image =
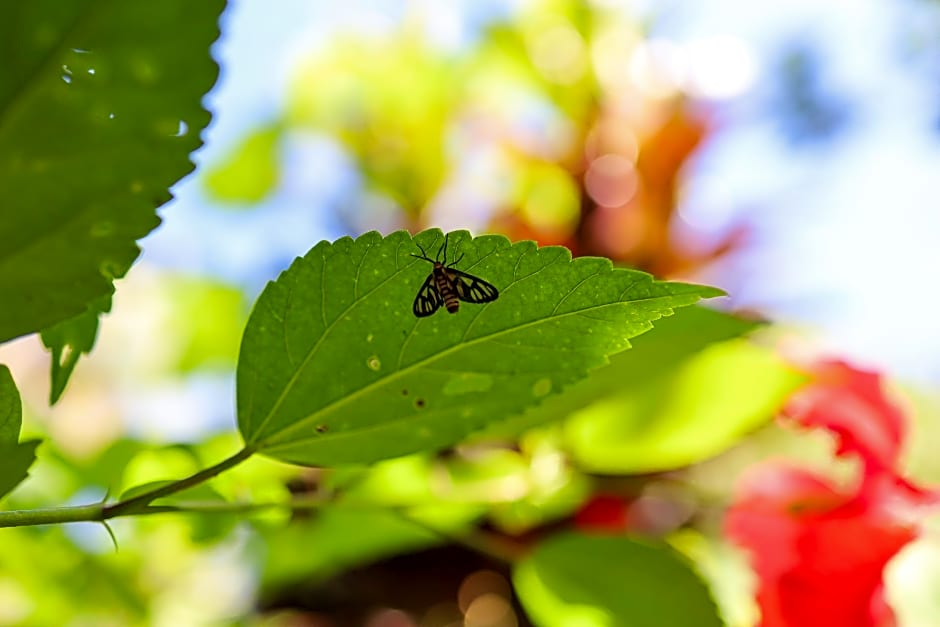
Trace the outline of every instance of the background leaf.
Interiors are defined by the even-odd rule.
[[[757,323],[701,306],[692,306],[676,310],[673,316],[656,321],[656,332],[643,334],[631,341],[632,349],[611,356],[609,364],[590,373],[588,377],[574,384],[518,417],[493,425],[475,435],[482,439],[491,438],[511,439],[534,427],[561,420],[589,405],[610,397],[639,393],[653,380],[664,376],[707,347],[748,333],[758,327]]]
[[[21,443],[18,442],[22,416],[22,407],[19,393],[8,368],[4,365],[0,365],[0,499],[7,494],[27,477],[29,468],[35,460],[35,450],[39,443],[38,439]]]
[[[783,402],[805,379],[770,350],[743,340],[715,344],[672,370],[646,379],[642,387],[633,386],[588,405],[572,414],[565,424],[565,442],[571,456],[584,471],[597,473],[631,474],[661,471],[689,465],[720,453],[749,432],[772,419]]]
[[[171,198],[167,188],[194,168],[187,156],[201,144],[199,134],[211,118],[199,102],[215,80],[218,70],[207,51],[218,34],[217,20],[225,2],[221,0],[194,3],[177,0],[149,4],[145,12],[135,3],[82,0],[41,0],[34,2],[5,2],[0,23],[0,53],[6,61],[0,77],[0,195],[5,203],[0,228],[0,290],[5,304],[0,311],[0,341],[30,333],[83,313],[92,301],[112,293],[112,279],[123,276],[139,253],[135,242],[160,223],[153,210]]]
[[[621,627],[657,627],[672,626],[693,627],[717,627],[722,624],[715,604],[707,588],[682,557],[665,543],[610,536],[588,536],[569,534],[550,539],[538,545],[533,554],[517,564],[513,576],[515,588],[529,616],[541,627]]]
[[[258,203],[274,190],[278,182],[280,164],[278,160],[282,129],[276,126],[260,129],[250,134],[229,154],[223,162],[217,164],[205,174],[203,179],[207,190],[217,201],[228,203]]]
[[[529,240],[512,245],[502,236],[471,237],[462,231],[450,234],[450,252],[465,255],[459,267],[493,283],[502,291],[498,300],[485,306],[464,304],[455,316],[443,312],[418,320],[410,310],[415,294],[431,270],[430,263],[409,256],[418,250],[410,235],[401,231],[384,238],[377,233],[320,243],[264,289],[249,320],[242,344],[237,374],[239,427],[249,447],[285,461],[325,466],[370,461],[450,445],[481,426],[512,416],[606,363],[606,356],[629,347],[628,339],[652,328],[651,322],[701,298],[721,295],[715,288],[653,281],[647,273],[613,268],[608,260],[597,258],[572,259],[567,248],[538,246]],[[414,238],[427,250],[436,251],[444,240],[440,230],[430,230]]]

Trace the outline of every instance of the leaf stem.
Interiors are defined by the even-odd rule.
[[[168,484],[126,500],[109,505],[105,505],[102,510],[103,520],[133,513],[149,505],[152,501],[184,490],[204,482],[216,476],[222,472],[237,465],[252,455],[254,451],[250,447],[246,447],[229,457],[214,465],[202,470],[187,478]]]

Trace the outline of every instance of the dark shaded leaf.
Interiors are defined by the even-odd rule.
[[[0,365],[0,499],[28,477],[28,470],[35,460],[35,450],[40,442],[35,440],[18,443],[22,414],[22,407],[19,394],[8,368],[4,365]]]
[[[225,3],[221,0],[194,3],[180,0],[146,3],[82,0],[39,0],[32,2],[3,2],[0,24],[0,55],[5,61],[0,77],[0,196],[3,200],[3,217],[0,221],[0,290],[4,305],[0,311],[0,341],[31,333],[84,313],[92,302],[113,292],[112,280],[124,275],[139,253],[135,242],[159,224],[154,209],[171,198],[167,188],[193,169],[188,155],[202,144],[199,136],[210,117],[199,102],[216,79],[217,67],[208,54],[209,46],[218,35],[217,19]]]
[[[41,331],[42,342],[52,353],[50,380],[50,391],[49,404],[54,405],[60,397],[81,355],[90,353],[96,341],[100,314],[111,310],[111,296],[107,295],[92,302],[88,310],[76,317],[64,321]]]

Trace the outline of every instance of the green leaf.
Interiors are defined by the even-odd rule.
[[[210,486],[204,484],[201,484],[176,492],[169,496],[153,500],[149,505],[171,505],[180,502],[225,502],[224,498]],[[159,480],[150,482],[132,487],[121,494],[119,501],[128,500],[174,483],[170,480]]]
[[[80,0],[39,0],[6,4],[0,24],[0,54],[5,60],[0,77],[0,195],[4,206],[0,229],[0,341],[40,330],[83,313],[91,302],[113,292],[112,279],[123,276],[139,253],[136,242],[160,223],[154,209],[171,198],[167,188],[194,168],[187,156],[201,145],[200,133],[211,118],[199,102],[216,79],[217,67],[207,53],[218,32],[217,20],[225,2],[173,0],[151,3]]]
[[[640,393],[650,382],[676,369],[691,357],[709,346],[747,333],[758,327],[757,323],[701,306],[693,306],[677,310],[673,316],[656,321],[656,332],[642,335],[633,340],[631,350],[611,355],[609,364],[593,372],[586,378],[568,387],[560,394],[547,399],[544,403],[511,420],[496,424],[475,435],[474,437],[512,439],[532,428],[564,419],[571,414],[606,398]]]
[[[713,456],[730,447],[745,435],[771,419],[785,400],[805,379],[788,366],[772,351],[744,340],[735,340],[712,346],[672,371],[646,380],[642,387],[631,386],[626,390],[599,400],[573,413],[564,426],[565,439],[569,452],[579,467],[587,472],[621,474],[656,472],[686,466]]]
[[[279,172],[278,149],[281,137],[281,129],[277,127],[259,129],[243,139],[241,144],[228,155],[227,159],[211,168],[204,177],[205,186],[215,199],[223,202],[236,203],[257,203],[264,199],[274,188],[278,181]]]
[[[51,381],[49,401],[50,405],[55,404],[60,397],[81,355],[90,353],[96,341],[99,322],[98,314],[110,311],[111,305],[111,295],[109,294],[92,302],[88,309],[79,316],[66,320],[41,331],[42,343],[52,352],[51,371],[50,377]]]
[[[243,337],[237,375],[238,423],[248,448],[285,461],[322,466],[359,463],[448,446],[485,425],[515,415],[605,364],[607,356],[630,347],[628,339],[652,328],[652,321],[703,298],[721,295],[720,289],[655,281],[646,273],[613,268],[608,260],[597,258],[572,259],[567,248],[538,246],[529,240],[511,245],[502,235],[471,238],[464,230],[450,234],[450,255],[464,255],[458,266],[498,286],[500,299],[486,305],[464,304],[455,316],[442,311],[420,320],[412,313],[412,300],[432,269],[429,263],[411,256],[419,247],[435,252],[445,239],[438,229],[412,237],[404,231],[382,238],[378,233],[320,243],[265,288],[250,317]]]
[[[553,538],[540,544],[533,553],[514,567],[513,582],[521,602],[531,619],[541,627],[658,627],[671,626],[694,627],[718,627],[722,625],[717,608],[707,588],[683,557],[664,543],[612,536],[587,536],[570,534]]]
[[[22,417],[22,407],[19,393],[8,368],[4,365],[0,365],[0,499],[28,477],[28,470],[35,460],[35,450],[40,441],[34,440],[18,443]]]
[[[0,364],[0,444],[17,443],[19,436],[22,419],[22,407],[19,393],[8,367]]]

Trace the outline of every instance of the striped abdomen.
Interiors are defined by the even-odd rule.
[[[459,301],[444,267],[441,263],[435,262],[433,270],[434,279],[439,292],[446,308],[449,313],[456,313],[459,308]]]

